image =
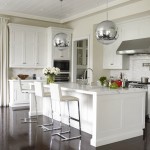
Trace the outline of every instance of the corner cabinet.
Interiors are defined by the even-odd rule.
[[[49,30],[47,31],[48,35],[48,57],[52,59],[50,59],[48,60],[48,64],[49,66],[53,66],[53,60],[70,60],[71,58],[71,49],[72,45],[71,47],[72,42],[71,41],[72,29],[62,28],[54,27],[50,27],[46,30]],[[62,50],[57,49],[59,48],[54,47],[53,42],[53,40],[56,34],[58,34],[59,33],[63,33],[67,34],[68,37],[70,41],[70,43],[69,47],[66,48]]]
[[[42,68],[46,66],[47,62],[47,33],[45,28],[32,26],[22,25],[10,23],[9,26],[9,49],[9,67],[15,68],[19,67],[20,68]]]
[[[116,51],[120,45],[122,41],[122,32],[121,28],[118,29],[119,33],[119,36],[117,40],[113,43],[108,45],[103,45],[103,69],[128,69],[129,67],[129,57],[126,55],[118,55],[117,56]]]

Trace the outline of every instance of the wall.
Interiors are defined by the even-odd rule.
[[[96,41],[95,34],[95,25],[106,19],[106,12],[100,12],[92,15],[75,20],[61,25],[57,23],[53,23],[49,22],[35,20],[29,19],[25,19],[23,18],[6,16],[6,17],[10,17],[10,22],[23,24],[41,26],[43,27],[54,26],[68,27],[73,29],[73,39],[88,36],[86,35],[90,36],[90,53],[89,57],[90,61],[89,66],[90,67],[94,69],[94,81],[96,81],[99,77],[100,76],[104,75],[109,76],[110,71],[106,70],[102,70],[102,57],[103,53],[102,49],[102,45]],[[109,16],[109,20],[113,20],[117,22],[124,20],[128,20],[129,19],[143,16],[148,15],[150,14],[150,0],[133,0],[132,2],[128,3],[127,2],[125,6],[120,5],[120,7],[114,7],[108,11]],[[11,74],[10,76],[16,75],[17,71],[11,71],[13,70],[9,71],[13,73],[15,72],[15,74]],[[31,68],[31,72],[35,72],[32,70]]]
[[[130,57],[129,60],[130,60],[129,67],[130,65],[129,70],[112,70],[110,71],[110,75],[116,78],[118,78],[121,72],[122,72],[124,77],[130,81],[140,81],[141,79],[141,77],[149,77],[150,79],[150,67],[147,67],[143,66],[143,63],[150,63],[150,55],[135,55],[131,56],[128,57]]]
[[[90,62],[89,67],[93,68],[94,70],[94,81],[95,81],[100,77],[98,76],[104,75],[109,76],[109,73],[111,73],[107,70],[103,70],[102,67],[102,56],[103,54],[102,49],[102,45],[96,41],[95,34],[95,25],[106,19],[106,12],[99,12],[101,13],[96,13],[92,15],[76,20],[66,23],[67,26],[73,29],[73,38],[78,38],[83,37],[89,35],[90,37]],[[133,3],[127,3],[127,5],[118,7],[114,7],[114,8],[108,11],[109,19],[109,20],[113,20],[117,22],[119,22],[133,18],[137,18],[143,16],[149,15],[150,13],[150,1],[148,0],[140,0]]]

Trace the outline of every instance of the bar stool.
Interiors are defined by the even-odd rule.
[[[34,83],[35,95],[35,99],[37,99],[37,97],[45,98],[46,97],[51,98],[49,97],[51,97],[50,92],[44,92],[44,90],[43,83],[38,81],[35,81]],[[47,131],[52,130],[46,127],[47,126],[52,126],[53,124],[53,116],[52,103],[50,98],[50,102],[51,113],[52,119],[51,118],[51,123],[48,124],[38,125],[40,127],[45,131]]]
[[[68,113],[68,114],[69,130],[67,131],[60,131],[62,132],[52,134],[52,136],[56,135],[62,138],[61,142],[62,141],[66,141],[80,138],[81,140],[81,127],[80,116],[80,112],[79,99],[77,97],[71,96],[62,96],[62,94],[61,90],[60,85],[55,83],[51,83],[50,86],[51,97],[52,101],[57,101],[59,102],[60,116],[60,124],[62,127],[62,120],[61,111],[61,107],[60,103],[65,102],[67,103]],[[78,122],[79,124],[79,136],[76,136],[68,138],[61,134],[71,133],[69,132],[71,132],[70,127],[70,120],[73,120]],[[78,108],[78,119],[75,118],[70,116],[69,102],[74,102],[72,101],[76,101],[78,105],[77,104]]]
[[[35,91],[31,89],[24,89],[24,88],[22,88],[22,83],[21,83],[21,79],[18,79],[19,82],[19,87],[22,93],[35,94]],[[22,121],[22,123],[37,123],[37,120],[31,120],[31,119],[35,119],[35,118],[24,118],[24,119],[21,119],[25,121]],[[35,102],[36,103],[36,107],[37,107],[37,102]],[[36,113],[37,114],[37,112]],[[37,118],[36,119],[37,119]]]

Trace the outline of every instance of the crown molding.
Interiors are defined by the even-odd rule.
[[[64,23],[75,20],[75,19],[79,19],[79,18],[94,14],[95,13],[97,13],[101,11],[107,11],[107,9],[111,9],[112,8],[119,5],[125,5],[130,3],[134,3],[138,1],[142,1],[140,0],[115,0],[117,1],[109,2],[108,4],[108,8],[107,8],[107,4],[102,5],[97,7],[93,9],[91,9],[87,11],[80,13],[79,13],[76,15],[74,15],[70,17],[62,19],[58,19],[45,17],[40,16],[32,15],[21,13],[14,12],[8,11],[0,11],[1,16],[2,15],[6,15],[20,17],[31,19],[34,19],[44,21],[58,23]]]
[[[61,20],[53,18],[44,17],[33,15],[26,14],[22,13],[18,13],[9,11],[0,11],[1,16],[2,15],[5,15],[19,17],[31,19],[39,20],[44,21],[57,23],[61,23]]]

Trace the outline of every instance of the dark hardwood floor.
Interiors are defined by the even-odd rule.
[[[81,142],[79,139],[65,142],[60,142],[60,138],[56,136],[55,135],[52,139],[51,134],[53,132],[43,132],[43,131],[39,126],[38,128],[36,123],[30,123],[22,124],[21,122],[21,118],[27,117],[28,111],[29,110],[13,110],[10,108],[0,108],[0,150],[150,150],[150,123],[146,123],[146,127],[144,139],[143,140],[143,136],[138,137],[107,145],[96,148],[90,146],[90,143],[91,135],[90,135],[86,133],[82,133],[82,137]],[[49,120],[47,117],[41,116],[39,118],[39,124],[43,122],[48,122]],[[72,127],[73,135],[77,135],[79,131],[73,128]],[[56,124],[57,126],[57,121]]]

